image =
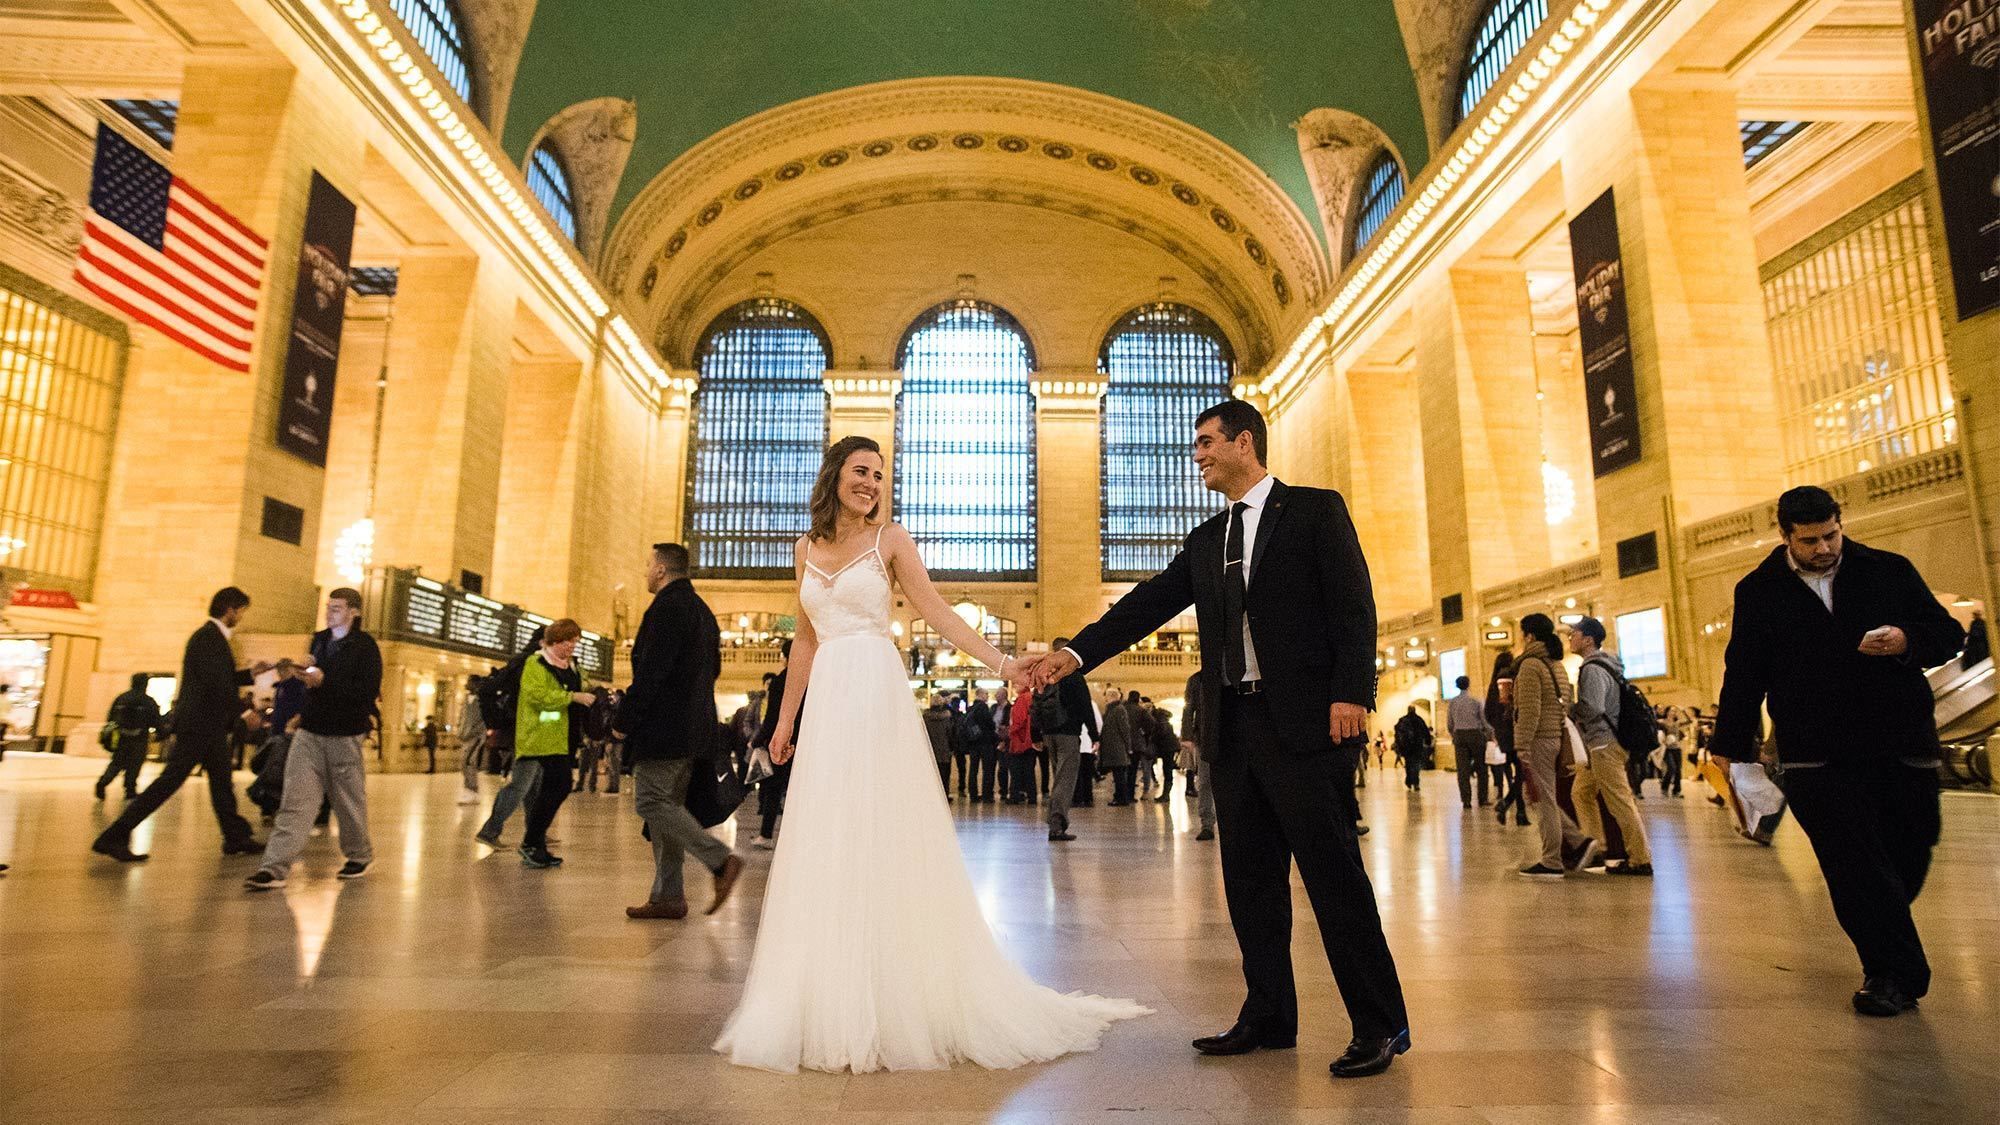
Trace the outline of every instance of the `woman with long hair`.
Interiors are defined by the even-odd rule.
[[[778,842],[744,994],[715,1046],[735,1063],[781,1072],[943,1068],[963,1059],[990,1068],[1012,1067],[1094,1048],[1111,1022],[1149,1013],[1136,1003],[1077,993],[1060,994],[1035,982],[1002,953],[981,913],[937,776],[932,747],[910,695],[907,672],[890,628],[893,590],[958,650],[1006,676],[1013,661],[958,617],[933,586],[913,539],[900,525],[879,522],[885,464],[875,441],[847,436],[828,449],[811,496],[811,529],[795,549],[801,613],[771,748],[774,762],[794,761],[785,833]]]

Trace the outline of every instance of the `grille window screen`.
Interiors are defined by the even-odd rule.
[[[0,267],[0,563],[29,586],[60,588],[88,601],[95,573],[125,349],[121,328],[53,291]]]
[[[1101,530],[1105,581],[1138,581],[1166,568],[1189,529],[1220,510],[1220,500],[1203,486],[1190,457],[1195,417],[1228,396],[1234,358],[1224,335],[1207,316],[1184,306],[1159,302],[1128,313],[1110,332],[1100,353],[1100,370],[1109,377],[1102,418]]]
[[[531,192],[571,242],[576,240],[576,220],[570,178],[559,156],[546,142],[536,147],[529,161],[527,182]]]
[[[1797,121],[1771,121],[1753,120],[1739,122],[1739,133],[1743,154],[1743,162],[1746,170],[1755,166],[1777,149],[1798,135],[1808,123]]]
[[[466,104],[471,104],[471,70],[467,50],[463,22],[453,0],[390,0],[390,6],[414,39]]]
[[[165,148],[172,149],[177,125],[178,102],[171,100],[113,99],[105,103]]]
[[[1494,0],[1475,35],[1461,79],[1458,116],[1461,121],[1467,118],[1548,16],[1548,0]]]
[[[794,571],[794,542],[809,529],[808,503],[814,479],[827,443],[826,395],[822,378],[830,354],[824,331],[808,313],[787,301],[763,298],[736,305],[711,324],[696,355],[701,382],[694,398],[694,438],[690,446],[687,536],[696,576],[790,578]]]
[[[903,388],[898,403],[894,482],[896,516],[916,540],[927,568],[942,578],[1031,581],[1036,570],[1035,413],[1029,379],[1035,363],[1031,344],[1015,320],[1001,309],[973,300],[957,300],[928,311],[908,330],[897,355]]]
[[[1389,153],[1383,152],[1377,158],[1366,177],[1364,193],[1354,226],[1353,252],[1358,254],[1376,235],[1401,201],[1405,190],[1405,178],[1399,165]]]
[[[1940,329],[1938,297],[1918,180],[1911,179],[1765,267],[1763,289],[1777,385],[1787,480],[1790,484],[1821,483],[1943,449],[1956,441],[1956,420]]]

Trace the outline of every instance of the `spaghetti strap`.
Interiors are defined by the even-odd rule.
[[[886,529],[887,523],[879,526],[874,542],[873,548],[879,555],[880,541],[883,533]]]

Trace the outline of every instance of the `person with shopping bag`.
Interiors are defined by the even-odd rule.
[[[1770,710],[1778,760],[1791,809],[1814,848],[1838,921],[1858,952],[1865,979],[1851,999],[1856,1012],[1884,1018],[1912,1010],[1927,991],[1932,974],[1910,908],[1922,889],[1941,826],[1938,773],[1940,750],[1926,670],[1955,658],[1965,634],[1906,558],[1844,538],[1839,504],[1823,489],[1804,485],[1780,496],[1776,515],[1784,541],[1738,585],[1711,758],[1734,767],[1756,763],[1764,708]]]

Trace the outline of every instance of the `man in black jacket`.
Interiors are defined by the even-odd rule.
[[[753,847],[766,850],[775,849],[775,835],[787,793],[793,762],[788,758],[786,762],[774,765],[771,774],[759,784],[760,831],[752,843]],[[751,744],[752,749],[768,748],[775,730],[788,680],[788,667],[767,680],[763,711]],[[782,643],[781,653],[788,665],[793,645],[792,640],[788,639]]]
[[[362,595],[348,587],[330,592],[326,605],[327,627],[312,636],[308,664],[299,675],[307,689],[298,732],[292,738],[286,761],[282,802],[260,869],[246,880],[246,889],[261,891],[284,887],[290,867],[305,846],[323,799],[332,805],[345,862],[337,876],[345,881],[362,877],[372,863],[372,846],[368,827],[363,744],[376,716],[383,664],[375,639],[360,628]]]
[[[130,851],[131,832],[165,803],[199,765],[207,775],[212,806],[222,833],[224,855],[256,853],[263,845],[253,838],[249,822],[238,814],[231,767],[230,733],[242,707],[237,690],[251,684],[255,675],[269,669],[269,663],[241,670],[229,641],[251,604],[247,594],[232,585],[215,593],[209,605],[209,620],[192,634],[185,648],[173,716],[174,740],[164,770],[94,841],[91,850],[122,862],[143,862],[148,856]]]
[[[714,913],[726,901],[744,866],[740,858],[704,829],[685,804],[694,769],[712,769],[720,723],[715,704],[714,685],[720,670],[720,639],[717,619],[689,581],[690,556],[683,544],[655,543],[648,558],[647,589],[655,596],[644,615],[631,652],[633,680],[616,719],[616,729],[623,735],[634,782],[636,811],[648,825],[657,871],[648,902],[625,910],[630,918],[683,918],[688,913],[682,883],[683,854],[689,851],[715,875],[714,896],[706,913]]]
[[[1265,421],[1252,405],[1233,399],[1204,411],[1196,421],[1194,459],[1207,486],[1230,499],[1230,508],[1193,530],[1165,571],[1137,586],[1063,650],[1036,663],[1037,683],[1092,668],[1125,650],[1195,604],[1203,659],[1197,694],[1201,754],[1212,761],[1226,895],[1243,962],[1248,994],[1233,1028],[1193,1043],[1204,1054],[1223,1055],[1294,1046],[1299,1015],[1290,953],[1292,861],[1297,861],[1353,1031],[1353,1042],[1329,1069],[1340,1078],[1381,1073],[1410,1045],[1408,1015],[1350,816],[1351,780],[1375,697],[1375,612],[1368,569],[1342,498],[1334,491],[1286,486],[1267,474]]]
[[[1083,669],[1073,668],[1058,681],[1052,679],[1056,707],[1050,708],[1044,701],[1042,714],[1056,717],[1039,725],[1038,732],[1049,747],[1051,779],[1047,812],[1048,840],[1058,842],[1074,841],[1075,837],[1069,830],[1068,810],[1085,781],[1081,779],[1081,731],[1086,732],[1092,745],[1099,741],[1100,735],[1087,681]],[[1069,638],[1057,637],[1053,646],[1060,651],[1069,643]]]
[[[111,762],[95,784],[95,798],[102,801],[111,782],[123,774],[126,799],[136,798],[138,779],[153,731],[162,725],[162,717],[158,705],[144,689],[150,678],[145,672],[133,675],[129,689],[115,698],[108,711],[106,722],[112,754]]]
[[[1762,729],[1760,707],[1769,706],[1786,796],[1817,856],[1837,918],[1859,953],[1865,981],[1852,999],[1857,1012],[1888,1017],[1912,1009],[1927,990],[1931,973],[1909,908],[1922,888],[1941,825],[1937,771],[1940,750],[1926,670],[1956,656],[1965,637],[1908,559],[1843,538],[1840,506],[1825,490],[1808,486],[1787,491],[1778,501],[1777,518],[1785,541],[1738,584],[1718,714],[1709,749],[1715,759],[1755,763]]]

